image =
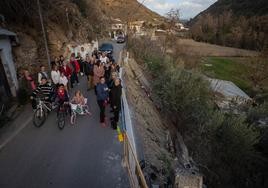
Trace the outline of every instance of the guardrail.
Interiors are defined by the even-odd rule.
[[[123,133],[124,149],[124,164],[127,169],[129,177],[131,188],[148,188],[145,178],[138,159],[137,154],[135,139],[133,131],[131,118],[129,109],[127,101],[126,94],[124,88],[124,83],[122,77],[123,79],[124,68],[120,68],[120,76],[122,83],[123,88],[122,90],[121,111],[121,128]]]

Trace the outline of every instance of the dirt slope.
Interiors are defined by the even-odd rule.
[[[155,19],[160,20],[162,19],[162,17],[156,13],[152,11],[146,7],[142,5],[136,0],[100,0],[100,4],[104,6],[99,7],[105,12],[105,13],[108,17],[119,18],[123,21],[133,21],[140,20],[151,21],[155,21]]]

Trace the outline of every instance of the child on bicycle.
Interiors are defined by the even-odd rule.
[[[84,113],[91,115],[89,114],[91,114],[88,110],[87,108],[86,101],[85,97],[83,95],[80,90],[77,90],[75,93],[75,94],[72,100],[71,101],[72,104],[77,104],[77,110],[76,108],[77,113],[83,114]]]
[[[61,106],[64,105],[65,110],[70,113],[69,98],[69,97],[64,85],[62,84],[60,84],[56,93],[56,96],[55,103],[58,104],[57,111],[57,116],[59,112]]]

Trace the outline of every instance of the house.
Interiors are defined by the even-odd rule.
[[[14,63],[12,53],[12,46],[14,46],[18,43],[16,34],[12,32],[2,28],[0,28],[0,101],[1,103],[6,102],[12,97],[16,97],[17,95],[18,85],[17,74]]]
[[[142,36],[143,32],[144,34],[143,27],[145,23],[145,21],[134,21],[129,23],[129,28],[132,32],[136,34],[141,34]]]
[[[177,30],[184,31],[188,31],[189,29],[185,27],[182,23],[176,23],[175,26],[179,29]]]
[[[127,28],[126,24],[125,24],[119,19],[114,19],[112,20],[111,29],[111,34],[110,32],[111,38],[114,38],[118,35],[116,34],[121,34],[125,35],[126,33]]]

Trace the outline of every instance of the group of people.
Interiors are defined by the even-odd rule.
[[[30,74],[28,70],[24,70],[23,83],[23,88],[25,89],[32,100],[32,105],[33,109],[36,109],[36,97],[41,94],[47,102],[53,103],[55,102],[59,105],[67,104],[69,102],[84,105],[85,98],[80,90],[76,90],[74,97],[70,101],[70,91],[74,86],[75,84],[79,85],[79,79],[87,79],[87,91],[94,90],[100,111],[100,122],[102,126],[107,126],[107,120],[105,116],[105,108],[110,105],[111,109],[110,109],[114,116],[111,120],[111,124],[113,128],[116,128],[119,120],[119,115],[121,108],[121,98],[122,90],[121,81],[118,76],[120,67],[115,62],[111,54],[101,53],[95,48],[91,54],[87,53],[82,46],[81,49],[77,54],[72,53],[68,61],[64,56],[60,56],[57,60],[51,62],[52,69],[49,75],[45,66],[41,65],[36,79]],[[86,113],[91,114],[88,110]]]

